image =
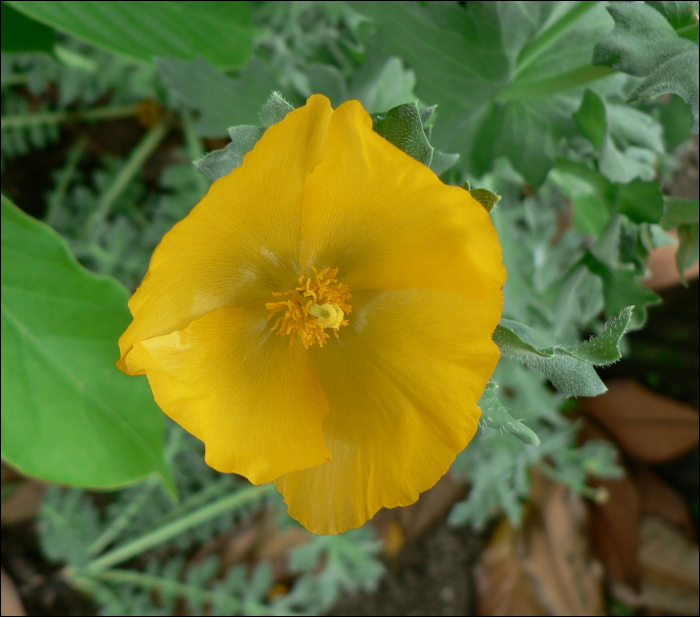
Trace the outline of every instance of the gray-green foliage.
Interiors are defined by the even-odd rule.
[[[262,126],[243,125],[229,127],[228,131],[231,142],[222,149],[211,152],[193,162],[197,170],[208,179],[213,181],[229,173],[235,168],[241,165],[245,154],[253,148],[266,129],[283,119],[286,114],[293,109],[280,93],[274,91],[258,114]]]
[[[417,74],[417,94],[429,103],[439,103],[440,120],[434,131],[434,144],[440,149],[461,154],[461,167],[478,176],[489,171],[495,158],[505,155],[528,182],[540,185],[557,157],[558,141],[570,134],[571,116],[581,99],[574,87],[605,75],[607,70],[590,64],[595,42],[610,28],[611,21],[600,3],[532,2],[506,2],[469,2],[466,8],[455,3],[363,2],[350,3],[353,8],[371,18],[376,26],[378,54],[401,56]]]
[[[503,357],[480,403],[483,415],[478,434],[454,464],[453,472],[467,474],[472,492],[450,514],[451,523],[481,525],[499,511],[518,522],[528,490],[530,470],[535,467],[593,498],[596,493],[585,484],[589,475],[618,476],[613,447],[601,441],[575,446],[578,426],[561,413],[565,398],[550,388],[546,375],[556,384],[567,373],[585,371],[591,391],[564,382],[566,394],[591,394],[601,389],[591,366],[617,359],[620,329],[641,327],[657,296],[641,284],[649,252],[663,239],[659,227],[680,229],[679,269],[698,259],[697,203],[663,198],[657,176],[669,165],[664,150],[686,139],[690,121],[680,99],[629,104],[630,97],[653,95],[664,83],[652,61],[642,73],[630,67],[640,59],[677,62],[687,53],[657,59],[647,40],[631,30],[616,68],[633,77],[591,64],[597,43],[596,60],[610,64],[599,52],[619,44],[623,12],[654,11],[663,18],[664,48],[697,50],[697,27],[687,23],[684,2],[616,4],[611,18],[602,3],[537,2],[397,3],[271,2],[253,4],[254,59],[239,71],[223,71],[202,58],[160,58],[153,64],[135,63],[60,35],[56,54],[2,54],[3,161],[56,141],[62,124],[81,125],[71,114],[36,123],[22,88],[41,101],[41,112],[87,111],[98,104],[120,109],[151,97],[167,108],[173,133],[182,124],[187,151],[173,154],[181,165],[167,165],[156,181],[146,182],[138,169],[96,223],[94,215],[129,161],[104,155],[83,166],[86,144],[77,139],[47,198],[46,220],[63,235],[78,258],[93,271],[114,276],[134,289],[146,270],[150,254],[165,232],[188,213],[209,185],[187,162],[203,156],[197,137],[231,137],[231,145],[204,158],[198,167],[212,180],[234,169],[268,126],[280,119],[280,106],[261,119],[257,114],[274,89],[296,107],[315,91],[328,95],[334,106],[356,97],[385,129],[388,118],[409,115],[415,129],[408,141],[385,136],[431,166],[448,182],[503,196],[492,216],[502,242],[506,269],[504,324],[519,336],[513,358]],[[299,577],[288,595],[268,601],[271,578],[265,563],[250,572],[236,567],[219,577],[215,558],[191,564],[174,555],[206,542],[260,505],[257,499],[177,535],[160,549],[150,549],[145,569],[121,564],[87,574],[83,571],[94,559],[247,487],[206,467],[196,441],[175,431],[185,443],[169,447],[181,501],[174,505],[154,479],[116,492],[107,506],[97,509],[86,492],[51,489],[41,519],[42,547],[53,560],[67,560],[75,581],[99,602],[102,614],[168,615],[181,597],[194,614],[310,614],[324,612],[343,589],[375,587],[382,571],[376,542],[363,531],[315,540],[291,554]],[[697,80],[665,89],[683,95],[697,114]],[[615,318],[631,304],[635,307],[606,329],[604,321]]]
[[[59,139],[61,123],[80,118],[81,110],[93,107],[101,98],[109,96],[108,109],[113,110],[114,116],[136,114],[128,108],[142,99],[156,97],[155,67],[135,63],[64,36],[59,36],[59,43],[53,56],[43,53],[3,54],[0,63],[2,74],[0,80],[3,112],[2,121],[2,156],[3,166],[6,158],[24,155],[35,149],[43,149]],[[41,107],[30,112],[26,97],[17,94],[12,85],[25,86],[32,96],[44,95],[51,84],[55,84],[57,93],[55,100],[48,106],[42,98]]]
[[[494,339],[504,356],[517,359],[527,366],[542,372],[564,396],[596,396],[606,391],[606,388],[592,367],[606,365],[621,359],[620,340],[629,327],[633,306],[623,310],[618,317],[610,320],[599,335],[571,347],[553,346],[539,348],[535,345],[531,330],[527,326],[504,318],[494,333]]]
[[[235,523],[261,508],[262,498],[254,499],[177,535],[150,551],[143,570],[123,567],[95,567],[102,556],[112,554],[124,546],[229,496],[248,490],[246,483],[232,475],[220,475],[204,463],[201,443],[177,426],[171,424],[167,450],[180,499],[176,504],[159,483],[151,480],[115,493],[108,505],[98,508],[88,494],[78,489],[51,487],[43,503],[39,526],[42,547],[49,560],[67,563],[69,578],[96,598],[102,615],[171,615],[177,600],[184,599],[193,614],[238,615],[293,615],[320,614],[331,606],[341,591],[375,588],[383,572],[378,556],[382,546],[368,530],[357,530],[341,536],[309,537],[310,542],[293,550],[290,557],[292,570],[298,578],[290,593],[273,600],[267,598],[273,583],[268,563],[262,562],[251,571],[242,565],[228,569],[223,577],[216,576],[221,568],[219,556],[212,555],[201,561],[186,562],[182,555],[231,529]],[[266,501],[281,517],[279,498]],[[157,601],[151,592],[158,592]]]
[[[678,271],[684,281],[684,271],[698,260],[700,244],[699,235],[699,222],[700,210],[698,199],[691,200],[664,197],[664,214],[659,224],[665,229],[677,228],[680,243],[676,258]]]
[[[606,8],[615,22],[615,28],[595,46],[594,63],[601,64],[644,79],[630,95],[630,101],[642,98],[652,98],[665,93],[673,93],[682,97],[690,108],[694,119],[693,130],[698,132],[699,77],[700,73],[698,47],[698,2],[685,1],[681,2],[615,2]]]

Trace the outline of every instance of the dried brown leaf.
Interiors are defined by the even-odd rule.
[[[48,487],[46,483],[34,480],[17,480],[18,484],[2,502],[1,519],[3,525],[9,525],[34,519],[38,516],[43,497]]]
[[[661,517],[661,518],[682,530],[689,539],[697,540],[690,509],[685,499],[672,487],[647,466],[641,466],[634,472],[634,477],[640,497],[642,513]]]
[[[591,484],[606,488],[609,497],[604,504],[591,504],[590,537],[596,553],[603,562],[608,580],[623,583],[633,588],[637,587],[639,580],[639,567],[637,557],[639,543],[638,528],[640,517],[640,499],[635,484],[628,476],[619,480],[598,481]]]
[[[641,584],[638,592],[622,584],[614,585],[612,589],[614,596],[622,602],[634,608],[641,608],[673,615],[697,615],[700,610],[699,597],[699,560],[698,545],[690,540],[678,529],[660,517],[652,516],[644,516],[640,526],[640,547],[638,555],[641,569]]]
[[[581,498],[566,488],[536,475],[533,482],[532,502],[522,528],[516,531],[506,520],[499,526],[482,556],[476,571],[478,602],[478,614],[483,615],[605,615],[602,587],[602,567],[591,557],[587,535],[587,513]]]
[[[641,462],[656,463],[674,459],[698,445],[698,411],[685,404],[655,393],[633,380],[613,380],[607,384],[609,391],[598,397],[582,399],[581,406],[586,414],[596,419],[614,438],[627,455]]]
[[[22,617],[26,615],[24,608],[15,585],[3,567],[0,571],[0,601],[1,609],[0,614],[4,617],[17,616]]]

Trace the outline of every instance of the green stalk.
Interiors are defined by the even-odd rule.
[[[171,523],[146,534],[91,561],[79,574],[86,575],[97,575],[118,564],[128,560],[173,538],[196,526],[227,512],[259,498],[273,489],[272,483],[248,488],[227,496]]]
[[[201,140],[196,133],[192,112],[186,110],[182,115],[184,133],[188,154],[192,162],[199,160],[204,156],[204,151]],[[203,196],[209,188],[209,183],[203,175],[193,168],[193,173],[196,175],[198,188]]]
[[[203,602],[220,602],[224,597],[228,602],[227,611],[234,615],[240,608],[240,602],[230,596],[223,596],[217,593],[191,585],[132,570],[115,569],[96,574],[95,578],[102,582],[130,584],[149,591],[157,589],[175,596],[194,599]]]
[[[153,490],[159,482],[159,477],[152,475],[144,480],[144,489],[102,533],[91,545],[87,552],[92,558],[100,553],[116,539],[141,509],[147,498],[151,496]],[[171,433],[164,450],[164,456],[169,465],[173,459],[178,451],[184,434],[184,430],[177,430]],[[206,490],[198,493],[197,497],[207,492]],[[205,499],[210,498],[206,494]],[[186,504],[180,504],[181,507]]]
[[[66,164],[61,173],[58,184],[55,191],[50,195],[47,214],[44,221],[49,225],[53,227],[56,213],[62,202],[75,172],[85,150],[88,140],[87,135],[81,135],[71,150]]]
[[[87,122],[129,117],[136,115],[139,108],[139,104],[130,106],[98,108],[79,111],[67,111],[51,112],[13,116],[5,116],[0,119],[0,129],[4,130],[8,128],[22,128],[41,124],[56,123],[60,123],[69,121],[78,122],[82,121]]]
[[[524,100],[544,97],[592,82],[607,76],[615,71],[606,66],[586,65],[563,74],[531,82],[511,82],[493,98],[495,102],[505,102],[519,100]]]
[[[604,503],[608,496],[607,491],[604,487],[594,488],[584,483],[570,479],[553,467],[545,463],[541,463],[536,465],[539,470],[543,472],[546,476],[560,484],[568,486],[580,495],[598,504]]]
[[[90,216],[86,227],[88,236],[92,236],[93,232],[100,227],[107,217],[112,206],[126,188],[133,178],[141,169],[146,160],[153,154],[167,134],[169,127],[167,120],[162,117],[149,131],[131,153],[110,186],[101,194],[96,208]]]
[[[530,64],[553,44],[566,32],[575,25],[578,20],[589,11],[596,7],[599,1],[583,1],[551,25],[523,48],[517,61],[513,77],[515,78],[527,68]]]
[[[171,520],[180,518],[185,513],[190,512],[201,505],[225,491],[231,492],[232,488],[228,478],[224,476],[204,489],[193,495],[183,502],[178,503],[173,509],[160,520],[159,524],[165,524],[170,522]]]
[[[91,545],[88,550],[89,556],[94,556],[100,553],[115,540],[132,519],[136,515],[150,495],[152,490],[156,485],[158,481],[155,476],[151,476],[144,481],[146,484],[146,489],[133,500],[123,511]]]

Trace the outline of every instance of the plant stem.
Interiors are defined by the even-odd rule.
[[[239,507],[246,503],[257,499],[272,490],[272,484],[249,487],[227,496],[171,523],[144,535],[93,560],[79,573],[87,575],[95,575],[101,573],[117,564],[128,560],[175,537],[188,530],[231,510]]]
[[[100,604],[110,603],[113,610],[116,610],[118,615],[127,614],[126,609],[117,594],[107,586],[95,580],[76,576],[71,579],[72,586],[90,596],[98,600]]]
[[[217,481],[211,484],[186,500],[177,504],[172,510],[159,521],[158,525],[166,524],[175,519],[179,518],[185,513],[190,512],[204,503],[226,491],[230,492],[232,489],[231,484],[228,478],[224,476]]]
[[[560,92],[589,83],[607,76],[615,71],[606,66],[585,65],[566,73],[531,82],[521,82],[515,81],[510,83],[494,97],[494,102],[504,102],[545,97]]]
[[[55,222],[55,216],[64,198],[71,181],[87,145],[88,139],[86,135],[81,135],[72,148],[65,166],[61,173],[56,189],[50,196],[48,202],[48,208],[45,221],[48,225],[53,226]]]
[[[556,21],[523,48],[516,63],[513,77],[517,77],[521,73],[538,57],[567,31],[586,13],[596,7],[599,1],[582,1]]]
[[[184,133],[188,154],[192,162],[196,161],[202,158],[204,154],[201,139],[197,136],[192,111],[184,111],[182,114]],[[209,183],[204,176],[200,173],[192,166],[197,179],[197,184],[202,196],[206,193],[209,187]]]
[[[100,197],[96,208],[90,216],[86,225],[87,235],[91,236],[96,229],[100,227],[108,215],[113,204],[126,188],[133,178],[140,170],[145,162],[159,146],[169,130],[169,125],[165,118],[161,118],[148,132],[132,152],[117,175]]]
[[[189,598],[203,602],[220,602],[225,599],[228,605],[226,609],[229,614],[234,614],[240,609],[240,602],[231,596],[220,594],[191,585],[132,570],[115,569],[96,574],[95,578],[101,581],[106,582],[131,584],[146,590],[159,589],[167,593],[180,597]]]
[[[79,111],[63,111],[21,115],[15,116],[5,116],[0,119],[0,129],[4,130],[8,128],[21,128],[40,124],[55,123],[60,123],[69,121],[78,122],[82,121],[84,122],[106,120],[133,116],[137,114],[140,105],[136,104],[127,106],[98,108]]]
[[[158,481],[154,475],[145,480],[146,487],[123,511],[91,545],[88,550],[89,556],[95,556],[101,552],[114,541],[137,513],[150,495],[152,490],[156,485]]]

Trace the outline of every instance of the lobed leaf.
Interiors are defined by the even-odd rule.
[[[690,109],[694,120],[692,130],[697,133],[698,127],[699,84],[697,2],[616,2],[606,8],[615,22],[615,28],[596,45],[593,62],[645,79],[631,94],[630,99],[651,98],[664,93],[674,93],[683,98]]]
[[[494,391],[498,386],[492,381],[479,402],[482,413],[481,423],[488,427],[504,431],[512,434],[525,444],[535,446],[540,446],[540,440],[536,433],[520,421],[513,418],[500,400],[495,396]]]
[[[601,334],[585,342],[570,348],[556,346],[540,348],[536,345],[530,329],[525,325],[506,319],[502,319],[493,336],[503,355],[517,359],[529,367],[541,371],[564,396],[595,396],[607,390],[592,367],[612,363],[621,357],[619,341],[630,325],[633,307],[626,307],[617,318],[609,320]]]
[[[173,93],[189,107],[200,112],[196,127],[199,135],[203,137],[220,137],[226,134],[227,128],[233,125],[254,124],[259,121],[258,113],[263,102],[267,100],[274,88],[274,80],[268,68],[259,59],[253,59],[237,78],[228,78],[204,58],[198,57],[193,60],[185,60],[174,58],[157,58],[156,63],[166,84]]]
[[[377,27],[378,53],[401,56],[417,76],[417,92],[422,100],[440,102],[440,122],[433,131],[432,142],[439,149],[458,152],[463,166],[477,176],[490,171],[496,157],[504,156],[531,184],[540,185],[555,161],[558,141],[570,133],[571,119],[581,100],[580,86],[611,73],[607,67],[590,66],[595,42],[609,29],[612,22],[600,3],[589,2],[470,2],[464,7],[457,3],[373,2],[350,2],[358,11],[370,17]]]
[[[228,132],[232,142],[222,149],[211,152],[193,162],[197,170],[209,179],[214,181],[223,176],[228,174],[235,168],[242,164],[245,154],[253,148],[266,129],[283,119],[293,108],[282,96],[279,92],[275,91],[270,96],[258,115],[263,126],[254,126],[246,125],[229,127]]]

